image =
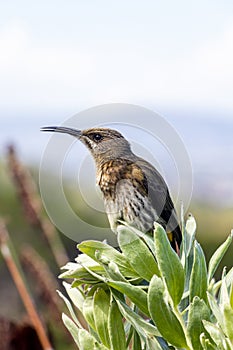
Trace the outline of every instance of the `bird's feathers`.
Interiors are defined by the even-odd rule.
[[[149,163],[135,155],[133,159],[115,159],[104,163],[98,170],[98,184],[104,196],[106,210],[110,223],[112,229],[115,230],[119,219],[123,219],[132,225],[145,232],[152,231],[154,221],[159,222],[167,231],[172,232],[172,236],[171,244],[175,246],[175,240],[179,246],[182,239],[175,210],[166,184],[159,172]]]

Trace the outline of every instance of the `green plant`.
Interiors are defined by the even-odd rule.
[[[65,289],[73,304],[59,292],[68,307],[71,317],[63,314],[63,320],[73,337],[80,350],[104,349],[119,350],[129,349],[136,350],[164,350],[168,349],[209,350],[228,350],[233,349],[233,268],[227,273],[224,268],[221,280],[215,281],[213,276],[223,256],[227,250],[232,240],[232,233],[216,251],[210,260],[207,268],[204,254],[200,245],[195,239],[196,224],[194,219],[191,215],[183,227],[183,242],[179,256],[171,249],[165,230],[156,223],[154,231],[154,237],[150,237],[123,223],[118,227],[118,241],[121,252],[104,243],[96,241],[85,241],[78,245],[79,250],[84,254],[79,255],[74,264],[70,262],[62,269],[67,270],[59,277],[73,279],[71,284],[64,282]]]

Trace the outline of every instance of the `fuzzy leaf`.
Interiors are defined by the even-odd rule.
[[[230,297],[228,292],[227,283],[226,285],[225,269],[223,271],[223,275],[221,281],[221,285],[219,293],[219,298],[218,296],[219,302],[219,306],[222,306],[226,304],[230,304]]]
[[[98,279],[96,279],[93,275],[88,272],[87,267],[79,266],[77,269],[64,272],[58,276],[63,279],[66,278],[68,279],[73,278],[77,279],[83,283],[80,284],[86,283],[90,284],[94,283],[98,283]],[[95,267],[89,267],[90,270],[96,273],[98,273],[102,275],[105,273],[104,268],[101,266],[99,265]]]
[[[153,255],[150,251],[148,247],[143,241],[133,230],[128,227],[122,225],[118,227],[118,239],[119,245],[123,253],[130,263],[130,264],[140,277],[148,281],[150,281],[154,274],[160,275],[157,263]]]
[[[229,247],[232,242],[232,232],[228,237],[223,244],[220,245],[211,258],[209,262],[208,269],[208,281],[210,281],[214,275],[221,261]]]
[[[153,236],[148,235],[148,233],[145,233],[140,231],[134,227],[130,226],[130,225],[123,221],[119,220],[120,223],[126,227],[127,227],[132,231],[139,237],[144,241],[149,248],[150,250],[153,254],[155,257],[155,252],[154,241],[152,237]],[[118,228],[120,227],[119,225]]]
[[[120,312],[117,304],[116,301],[112,301],[111,304],[109,312],[108,322],[108,326],[110,338],[111,346],[111,350],[120,350],[118,349],[126,350],[126,337],[123,324],[122,315]]]
[[[85,241],[78,245],[78,249],[89,256],[94,260],[98,262],[98,260],[96,257],[96,252],[98,252],[98,257],[100,257],[102,253],[105,257],[106,257],[111,261],[115,262],[118,266],[121,272],[124,276],[131,277],[138,277],[138,276],[132,268],[127,260],[124,256],[123,254],[122,254],[112,247],[102,242],[96,241]]]
[[[205,257],[201,247],[200,244],[195,241],[194,254],[194,259],[193,264],[190,281],[190,301],[191,303],[193,299],[196,295],[197,296],[201,299],[203,299],[206,303],[207,301],[207,273]]]
[[[147,303],[147,296],[146,292],[141,289],[140,287],[131,285],[131,284],[123,282],[110,280],[105,283],[124,294],[146,315],[149,316],[149,313]]]
[[[233,284],[232,282],[230,289],[230,303],[232,310],[233,308]]]
[[[233,284],[233,266],[228,272],[225,277],[226,279],[227,288],[231,288],[231,287]]]
[[[93,296],[87,296],[84,301],[83,306],[83,314],[85,319],[92,329],[96,331],[96,329],[94,317],[94,309],[93,300]]]
[[[69,284],[65,282],[63,282],[63,285],[66,290],[66,291],[74,305],[82,312],[83,307],[84,297],[80,290],[77,288],[71,288],[73,287]]]
[[[181,256],[181,260],[183,267],[184,265],[185,273],[185,286],[184,288],[185,292],[189,292],[189,286],[192,268],[193,262],[193,257],[194,245],[196,229],[196,222],[194,218],[190,213],[184,229],[183,241],[181,247],[182,254]],[[186,308],[188,304],[188,299],[182,301],[182,308]]]
[[[143,350],[142,347],[141,341],[140,337],[136,331],[134,331],[133,334],[133,345],[132,350]]]
[[[152,279],[149,286],[148,295],[148,305],[151,316],[153,320],[159,331],[166,341],[177,347],[182,348],[186,348],[187,345],[185,335],[182,326],[180,322],[172,310],[169,306],[164,299],[164,287],[163,283],[161,279],[155,275]]]
[[[97,289],[94,295],[93,309],[94,313],[95,328],[98,335],[103,344],[108,348],[110,348],[110,341],[108,329],[108,317],[110,306],[110,298],[109,296],[103,289],[99,288],[100,289]]]
[[[150,323],[144,320],[139,314],[134,311],[126,304],[121,301],[117,300],[117,303],[122,314],[127,321],[135,328],[138,333],[143,335],[144,339],[147,336],[153,336],[151,335],[161,336],[161,335],[156,327]]]
[[[226,340],[226,338],[220,327],[219,327],[212,323],[208,321],[203,320],[203,324],[208,333],[211,337],[214,342],[217,346],[219,350],[232,350],[231,346],[230,348]]]
[[[233,310],[230,305],[224,305],[223,311],[224,315],[224,319],[225,331],[226,334],[230,340],[233,346]]]
[[[203,300],[199,299],[199,297],[194,297],[193,301],[190,305],[188,320],[187,330],[192,343],[194,349],[197,350],[202,350],[202,346],[200,340],[200,336],[205,330],[205,329],[202,322],[204,320],[210,320],[210,311],[209,309]]]
[[[210,307],[210,308],[215,317],[217,321],[220,325],[223,329],[224,327],[224,320],[223,315],[219,307],[215,298],[208,292],[207,293],[208,300]]]
[[[163,350],[156,338],[147,338],[146,341],[146,345],[148,350]],[[167,350],[169,350],[169,348],[167,345]]]
[[[190,255],[190,254],[195,237],[196,230],[197,224],[196,226],[196,222],[192,214],[189,214],[189,216],[186,222],[185,229],[186,235],[185,233],[184,238],[186,249],[186,256]]]
[[[107,263],[106,263],[103,265],[107,275],[107,277],[113,280],[125,282],[127,282],[126,278],[121,273],[117,264],[111,261]]]
[[[57,291],[58,295],[62,298],[66,305],[70,313],[70,316],[71,314],[73,320],[79,328],[82,328],[82,326],[79,321],[77,317],[69,300],[59,291]]]
[[[212,344],[210,340],[208,340],[210,339],[206,337],[204,333],[202,333],[200,337],[200,340],[202,347],[201,349],[208,350],[218,350],[218,347],[216,345]]]
[[[71,334],[75,342],[79,349],[80,349],[80,345],[78,336],[79,332],[79,328],[77,326],[67,315],[63,313],[62,315],[62,319],[64,324],[68,330]]]
[[[160,224],[156,224],[154,232],[155,245],[156,255],[160,272],[165,282],[168,291],[173,301],[175,307],[178,305],[181,299],[184,289],[184,270],[180,260],[178,256],[173,249],[172,249],[166,233]]]
[[[84,329],[80,329],[78,334],[79,338],[80,346],[80,350],[107,350],[107,348],[103,345],[97,342],[97,341],[89,332]]]
[[[75,260],[78,262],[74,263],[69,262],[66,265],[62,267],[62,270],[67,270],[58,277],[61,278],[77,278],[81,279],[88,278],[93,278],[89,275],[84,267],[88,267],[93,271],[97,273],[103,273],[104,271],[103,267],[98,263],[94,260],[92,259],[88,256],[84,254],[80,254]]]

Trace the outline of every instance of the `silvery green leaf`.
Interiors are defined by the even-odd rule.
[[[154,322],[162,336],[167,342],[179,348],[186,348],[187,346],[186,338],[181,324],[179,320],[168,304],[164,301],[164,294],[165,288],[162,279],[154,275],[150,283],[148,293],[148,305],[151,316]]]
[[[190,280],[190,301],[191,303],[193,299],[196,295],[197,296],[201,299],[203,299],[206,303],[207,301],[207,275],[206,262],[204,254],[200,244],[195,241],[194,248],[194,258],[192,270]]]
[[[225,254],[232,242],[232,235],[233,233],[231,233],[225,241],[226,242],[222,243],[212,256],[209,262],[208,269],[208,281],[210,281],[214,275],[214,274],[220,263]]]
[[[121,272],[124,276],[131,277],[138,277],[137,275],[135,276],[135,272],[130,265],[128,261],[124,256],[123,254],[122,254],[112,247],[105,243],[97,241],[84,241],[78,245],[79,250],[91,257],[94,260],[98,262],[98,260],[96,257],[96,252],[98,251],[99,256],[102,254],[110,260],[108,261],[114,261],[118,266]]]
[[[108,318],[110,306],[110,297],[102,288],[98,288],[94,294],[93,307],[93,313],[95,325],[95,329],[102,343],[108,348],[110,348],[110,340],[108,326]]]
[[[230,290],[232,288],[233,282],[233,266],[228,272],[225,277],[226,281],[227,288]]]
[[[130,264],[140,277],[148,281],[149,282],[154,274],[160,275],[157,263],[153,255],[146,244],[143,241],[131,228],[122,225],[118,227],[118,242],[121,249],[123,253],[127,259],[130,263]]]
[[[74,322],[75,322],[77,326],[78,324],[78,327],[82,328],[82,326],[77,317],[70,302],[61,292],[57,290],[58,295],[62,298],[66,305]]]
[[[117,304],[115,300],[113,300],[110,307],[108,319],[108,327],[110,339],[111,346],[111,350],[120,350],[118,349],[126,350],[126,335],[124,329],[122,314],[121,314]]]
[[[142,344],[141,338],[140,337],[136,331],[134,329],[133,334],[133,341],[132,350],[143,350],[145,349],[143,345]]]
[[[110,286],[122,293],[126,295],[145,315],[149,315],[149,313],[147,303],[147,293],[140,288],[140,287],[132,285],[131,284],[119,281],[108,280],[106,283]]]
[[[221,309],[221,306],[228,304],[230,304],[230,295],[229,295],[226,283],[226,278],[224,277],[226,276],[222,277],[220,290],[219,293],[219,305]]]
[[[184,291],[184,270],[180,260],[178,256],[172,248],[169,241],[166,233],[162,226],[158,224],[155,224],[154,236],[155,244],[156,255],[159,268],[161,274],[167,288],[169,294],[174,304],[174,307],[178,305],[181,299],[182,295]]]
[[[185,233],[184,238],[186,250],[185,248],[185,254],[186,256],[190,255],[191,250],[193,245],[194,240],[195,240],[196,227],[196,222],[192,214],[189,214],[189,216],[186,222],[185,229]]]
[[[111,261],[104,265],[105,272],[106,270],[107,277],[113,280],[120,281],[124,282],[129,283],[120,271],[118,265],[112,261]]]
[[[63,312],[62,317],[62,319],[64,324],[68,330],[71,334],[75,342],[79,349],[81,348],[80,345],[79,339],[78,334],[79,336],[79,329],[75,323],[65,314]]]
[[[215,345],[209,340],[203,332],[200,337],[200,341],[203,349],[206,350],[218,350],[218,347]]]
[[[145,338],[148,336],[161,336],[161,335],[156,327],[147,321],[142,318],[139,314],[134,311],[126,304],[119,300],[117,300],[117,303],[120,310],[122,314],[127,321],[131,323],[131,324],[137,331],[140,334]]]
[[[218,297],[216,296],[220,293],[219,292],[221,285],[221,280],[216,282],[214,281],[216,280],[212,279],[209,284],[208,289],[208,290],[213,296]]]
[[[64,270],[75,270],[78,266],[78,264],[73,262],[67,262],[67,263],[59,269]]]
[[[77,263],[69,263],[65,265],[62,269],[68,270],[59,275],[59,278],[84,278],[84,277],[86,273],[85,266],[90,268],[91,270],[96,272],[97,273],[103,273],[104,271],[103,267],[98,263],[85,254],[80,254],[76,259]]]
[[[200,340],[200,336],[205,330],[205,329],[202,322],[204,320],[210,320],[210,311],[205,302],[198,297],[196,297],[198,296],[194,297],[193,302],[190,304],[188,318],[187,330],[192,343],[193,348],[196,350],[202,350],[202,346]]]
[[[71,288],[73,287],[69,284],[65,282],[63,282],[63,285],[66,290],[66,291],[74,305],[82,312],[83,304],[84,300],[84,296],[78,288]]]
[[[80,350],[107,350],[108,348],[98,342],[89,332],[84,329],[80,329],[78,334],[80,346]]]
[[[217,346],[219,350],[232,350],[232,349],[229,345],[223,332],[220,327],[208,321],[205,321],[204,319],[203,324],[204,326],[210,336],[214,342]]]
[[[155,258],[155,250],[153,237],[149,235],[146,233],[140,231],[134,227],[130,226],[130,225],[123,221],[119,220],[120,223],[125,227],[127,227],[139,237],[143,239],[143,240],[149,248],[153,254]],[[117,230],[121,229],[119,225],[118,227]]]
[[[233,284],[232,282],[230,289],[230,304],[233,309]]]
[[[147,338],[146,341],[146,349],[149,350],[163,350],[163,349],[160,345],[156,338]],[[167,350],[169,350],[169,348],[167,345]]]
[[[95,332],[96,330],[96,329],[94,317],[94,309],[93,296],[91,295],[85,298],[83,305],[83,314],[85,319],[90,326]]]
[[[220,309],[215,298],[208,292],[207,293],[208,300],[210,307],[210,308],[215,317],[217,321],[220,325],[223,329],[224,327],[224,321],[223,314]]]
[[[229,304],[223,306],[224,322],[224,329],[227,336],[232,344],[233,346],[233,310]]]

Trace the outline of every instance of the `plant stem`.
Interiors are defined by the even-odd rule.
[[[2,221],[0,223],[0,248],[4,259],[6,263],[14,281],[23,302],[32,323],[38,335],[38,337],[44,350],[53,350],[52,346],[50,343],[43,325],[36,310],[33,302],[30,296],[26,287],[13,258],[9,248],[8,241],[8,233]]]

